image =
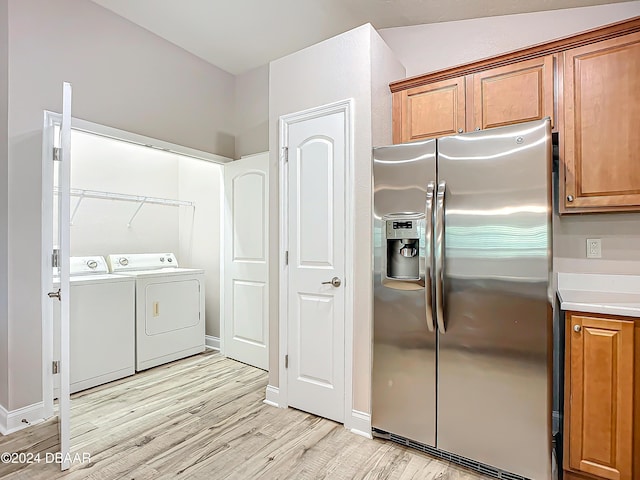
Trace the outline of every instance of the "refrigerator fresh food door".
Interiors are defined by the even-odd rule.
[[[549,120],[536,121],[445,138],[438,141],[438,183],[445,188],[435,216],[443,218],[444,224],[435,227],[436,235],[443,226],[443,238],[436,250],[436,282],[441,281],[439,335],[437,448],[536,480],[549,479],[551,464],[551,428],[550,351],[551,307],[548,287],[551,265],[551,217],[550,190],[551,140]]]
[[[436,143],[432,140],[410,144],[376,148],[373,153],[374,195],[374,333],[372,388],[372,425],[376,429],[395,434],[435,447],[436,409],[436,338],[434,318],[431,312],[432,285],[430,278],[432,263],[431,233],[432,229],[432,211],[434,199]]]

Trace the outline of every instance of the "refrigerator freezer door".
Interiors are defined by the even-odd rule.
[[[438,146],[438,181],[445,181],[443,303],[445,332],[439,335],[437,448],[529,478],[550,479],[551,439],[550,348],[551,306],[548,294],[548,284],[551,265],[551,217],[550,190],[551,140],[549,119],[440,139]]]
[[[425,217],[431,214],[427,193],[429,184],[435,182],[435,165],[436,143],[434,140],[374,149],[374,326],[373,368],[372,377],[372,424],[374,428],[399,435],[435,447],[436,408],[436,335],[426,316],[427,300],[432,297],[431,284],[428,280],[432,264],[426,258],[431,258],[430,235],[425,232],[427,221]],[[420,216],[420,276],[427,279],[420,288],[402,289],[395,284],[383,285],[387,243],[386,220],[399,213]]]

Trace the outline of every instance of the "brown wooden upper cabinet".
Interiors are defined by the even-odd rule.
[[[465,124],[465,79],[461,77],[412,88],[398,93],[398,98],[394,101],[399,102],[400,115],[401,121],[393,128],[400,128],[401,140],[394,139],[394,143],[400,143],[451,135],[464,132]]]
[[[560,206],[560,212],[578,211],[582,212],[636,210],[640,209],[640,33],[635,33],[564,51],[563,74],[563,103],[564,121],[560,129],[560,147],[563,152],[564,168],[561,174],[565,179],[561,184],[565,189]]]
[[[393,82],[389,85],[393,95],[393,142],[400,143],[432,138],[551,117],[553,127],[559,138],[559,210],[561,214],[572,213],[640,211],[640,16],[572,36],[475,62]]]
[[[547,56],[477,73],[418,86],[394,93],[394,143],[401,143],[450,135],[476,130],[539,119],[553,115],[553,56]]]
[[[472,108],[467,110],[470,115],[466,130],[484,129],[540,119],[550,116],[553,124],[553,57],[549,55],[541,58],[519,62],[503,67],[492,69],[469,76],[473,87],[473,99]]]

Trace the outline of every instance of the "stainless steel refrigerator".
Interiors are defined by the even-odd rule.
[[[374,433],[501,478],[547,480],[551,478],[551,353],[552,304],[550,298],[551,246],[551,135],[549,119],[430,140],[373,149],[374,199],[374,329],[372,411]]]

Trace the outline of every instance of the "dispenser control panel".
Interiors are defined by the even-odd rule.
[[[418,238],[418,220],[405,220],[397,219],[395,220],[386,220],[386,238],[389,239]]]

